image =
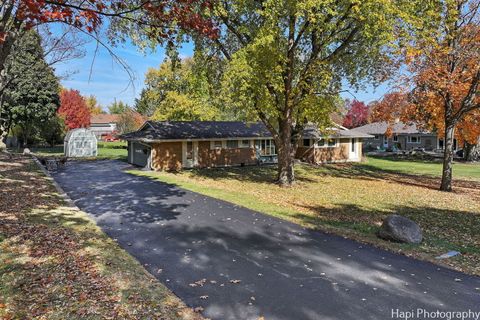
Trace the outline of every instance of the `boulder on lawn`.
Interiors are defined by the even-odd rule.
[[[405,243],[413,243],[417,244],[422,242],[422,232],[418,224],[407,218],[399,215],[390,215],[385,218],[381,227],[378,233],[378,237],[388,240]]]

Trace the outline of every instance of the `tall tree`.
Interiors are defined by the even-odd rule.
[[[192,1],[188,0],[162,0],[158,1],[116,0],[94,0],[88,1],[66,0],[5,0],[0,2],[0,108],[3,108],[2,101],[2,96],[10,78],[5,68],[5,62],[12,51],[15,41],[30,29],[41,25],[62,24],[74,28],[96,40],[98,45],[105,47],[111,53],[112,57],[126,69],[129,70],[120,58],[116,56],[106,42],[98,36],[103,25],[107,25],[109,43],[114,45],[129,38],[142,47],[149,47],[153,48],[159,43],[172,46],[176,38],[176,31],[181,29],[215,37],[216,29],[210,20],[201,13],[210,7],[209,0]],[[0,118],[0,137],[4,136],[5,126]]]
[[[33,31],[29,31],[21,38],[16,41],[14,48],[14,54],[10,55],[6,62],[6,68],[11,76],[8,86],[5,88],[0,116],[3,120],[7,130],[13,125],[21,127],[23,142],[25,146],[28,142],[29,138],[36,128],[41,127],[50,117],[54,116],[59,104],[59,84],[51,67],[46,63],[39,35]]]
[[[113,103],[111,103],[108,107],[109,114],[121,114],[128,110],[129,108],[128,104],[127,104],[122,101],[118,101],[115,99]]]
[[[84,98],[91,115],[96,115],[100,114],[105,113],[102,108],[100,104],[98,103],[97,99],[94,95],[90,95],[86,97],[84,97]]]
[[[135,131],[139,129],[144,123],[146,119],[142,115],[128,107],[124,112],[120,113],[117,123],[117,130],[119,134],[123,134]]]
[[[445,139],[445,147],[442,178],[440,189],[444,191],[452,191],[452,167],[454,152],[453,147],[455,134],[459,124],[474,112],[480,110],[480,95],[479,91],[480,75],[480,0],[443,0],[437,2],[437,10],[432,13],[435,23],[423,26],[418,32],[417,40],[407,55],[407,61],[410,73],[412,74],[410,86],[415,87],[411,93],[413,102],[409,112],[415,117],[422,119],[428,126],[436,128],[444,133]]]
[[[348,101],[346,107],[348,111],[343,121],[343,126],[347,128],[353,128],[357,127],[362,126],[368,123],[369,112],[369,108],[366,104],[355,99],[354,101]]]
[[[137,100],[135,109],[141,113],[151,117],[156,120],[178,120],[176,121],[225,119],[226,116],[218,106],[219,102],[218,96],[211,95],[210,86],[205,74],[201,69],[197,67],[197,62],[193,57],[174,62],[170,60],[164,62],[157,68],[150,68],[147,72],[145,78],[145,88],[142,92],[140,99]]]
[[[278,153],[278,184],[287,186],[295,182],[294,167],[294,156],[304,128],[308,122],[314,122],[322,129],[330,125],[329,117],[339,96],[343,80],[355,87],[365,81],[377,82],[383,79],[387,67],[395,65],[390,62],[393,43],[401,37],[401,29],[408,24],[409,12],[415,10],[418,1],[341,0],[337,1],[325,0],[231,0],[214,2],[211,17],[220,27],[219,37],[212,40],[197,41],[197,46],[214,54],[218,52],[229,62],[224,79],[224,95],[230,97],[229,102],[241,109],[246,110],[251,119],[260,119],[272,134]]]
[[[68,89],[63,89],[60,94],[60,107],[58,110],[59,115],[64,118],[65,124],[68,129],[83,128],[88,127],[90,123],[90,112],[84,98],[78,90]]]
[[[152,120],[160,121],[164,121],[168,120],[173,121],[184,121],[207,120],[212,120],[217,119],[219,115],[217,110],[211,108],[192,97],[186,94],[178,93],[174,91],[169,91],[164,99],[160,103],[156,109],[152,117]]]

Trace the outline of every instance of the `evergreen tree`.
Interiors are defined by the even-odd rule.
[[[7,129],[14,125],[21,128],[23,144],[27,144],[33,133],[37,132],[50,118],[55,116],[55,113],[59,105],[59,83],[52,68],[45,62],[40,36],[34,31],[29,31],[22,37],[17,40],[14,46],[14,54],[10,55],[7,61],[6,69],[10,76],[10,80],[4,92],[2,104],[2,117],[6,123]]]

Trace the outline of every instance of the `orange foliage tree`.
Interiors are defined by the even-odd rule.
[[[71,89],[63,89],[60,94],[60,107],[58,110],[58,114],[64,118],[66,127],[69,129],[82,128],[88,127],[90,124],[90,118],[91,114],[84,98],[79,91]]]
[[[420,125],[437,132],[444,137],[445,145],[441,186],[439,190],[452,191],[452,165],[454,153],[453,146],[455,137],[468,144],[477,144],[480,134],[480,96],[479,92],[480,72],[480,0],[444,0],[438,1],[437,8],[431,12],[438,17],[429,21],[438,21],[432,30],[432,26],[421,28],[414,43],[406,52],[406,64],[408,69],[405,90],[388,94],[384,99],[373,107],[372,118],[390,121],[397,117],[405,122],[414,121]]]
[[[412,74],[411,81],[413,89],[411,93],[412,104],[408,109],[409,113],[422,119],[428,126],[437,128],[437,130],[444,133],[445,145],[442,178],[440,189],[444,191],[452,191],[452,183],[453,142],[456,128],[461,124],[464,131],[469,132],[463,136],[468,139],[472,138],[471,129],[478,125],[470,115],[480,110],[480,96],[479,92],[480,72],[480,16],[479,12],[480,0],[443,0],[438,11],[440,22],[429,36],[420,39],[407,54],[407,62],[409,70]]]

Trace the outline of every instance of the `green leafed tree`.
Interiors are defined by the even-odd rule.
[[[179,121],[210,120],[215,119],[219,114],[213,109],[193,98],[187,94],[178,93],[174,91],[168,91],[164,99],[160,102],[153,115],[151,120],[162,121],[170,120]]]
[[[169,60],[164,62],[157,68],[151,68],[147,71],[145,82],[146,87],[142,92],[140,98],[136,100],[136,111],[155,120],[174,120],[178,121],[201,120],[214,120],[225,119],[227,116],[219,106],[219,101],[217,92],[212,89],[214,83],[218,84],[218,82],[209,82],[207,78],[208,74],[198,65],[196,59],[189,58],[173,63]]]
[[[123,101],[119,101],[115,100],[113,103],[108,106],[108,110],[110,114],[121,114],[127,111],[129,108],[128,104],[124,103]]]
[[[10,55],[6,63],[6,69],[10,75],[10,80],[4,91],[2,105],[2,112],[1,116],[4,124],[7,129],[13,126],[17,126],[21,128],[23,144],[28,144],[29,138],[40,128],[45,125],[50,118],[54,117],[59,105],[59,83],[52,68],[48,66],[44,59],[44,54],[41,44],[39,35],[34,31],[29,31],[18,39],[14,45],[14,54]]]
[[[228,62],[223,82],[223,95],[230,104],[245,111],[248,118],[261,120],[271,132],[278,150],[278,182],[282,185],[290,185],[295,181],[294,168],[294,156],[304,128],[308,122],[315,122],[321,129],[330,125],[329,117],[339,99],[339,94],[345,82],[357,88],[367,82],[376,83],[383,80],[393,66],[392,58],[399,41],[405,35],[402,31],[410,22],[411,12],[415,12],[418,1],[380,0],[263,0],[229,0],[215,2],[210,15],[220,27],[219,37],[214,39],[196,38],[197,47],[207,51],[206,55],[218,55]]]

